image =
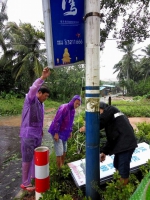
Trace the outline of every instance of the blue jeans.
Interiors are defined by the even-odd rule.
[[[130,164],[132,156],[133,153],[135,149],[133,149],[119,153],[115,154],[114,161],[114,166],[116,169],[117,170],[118,170],[121,177],[121,178],[125,178],[124,179],[129,177],[130,171]]]

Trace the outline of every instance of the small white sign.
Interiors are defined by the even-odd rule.
[[[135,150],[132,156],[132,157],[130,165],[130,169],[136,168],[141,165],[146,164],[146,163],[150,157],[150,149],[148,144],[144,142],[143,143],[139,143],[137,148]],[[85,185],[85,159],[80,160],[69,163],[68,164],[68,165],[70,168],[74,179],[77,185],[78,186],[80,187]],[[115,167],[114,169],[113,164],[114,155],[110,156],[107,156],[105,161],[102,163],[100,163],[100,180],[107,177],[112,176],[115,171]]]

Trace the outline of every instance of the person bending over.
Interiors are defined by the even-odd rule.
[[[79,107],[81,103],[81,98],[79,95],[75,95],[69,103],[63,104],[59,107],[55,116],[48,130],[48,132],[52,135],[54,143],[54,148],[56,155],[56,161],[58,169],[60,169],[64,163],[65,157],[67,150],[67,140],[72,137],[72,129],[75,113],[75,109]]]
[[[137,146],[137,141],[134,132],[133,128],[130,123],[128,119],[120,110],[113,106],[107,104],[103,102],[100,102],[100,130],[103,129],[105,130],[107,141],[103,148],[100,151],[100,162],[101,162],[105,161],[106,157],[106,155],[110,155],[114,154],[114,160],[113,164],[115,168],[119,173],[121,177],[121,183],[122,181],[125,186],[127,184],[129,180],[130,168],[130,164],[133,152]],[[85,131],[85,127],[81,127],[79,132],[81,132]]]

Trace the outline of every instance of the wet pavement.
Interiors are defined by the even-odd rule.
[[[18,138],[19,132],[19,127],[12,127],[4,126],[0,126],[0,200],[9,200],[13,199],[20,189],[19,186],[21,182],[21,162],[20,147],[19,136]]]
[[[21,178],[21,160],[20,147],[20,143],[19,132],[20,128],[18,127],[0,126],[0,200],[9,200],[13,199],[17,195],[20,190]],[[50,152],[53,145],[52,146],[52,141],[50,136],[47,132],[47,129],[44,129],[44,134],[43,141],[42,145],[47,146],[50,150]]]
[[[20,116],[17,116],[13,117],[0,117],[0,200],[8,200],[15,199],[15,196],[19,193],[22,176],[21,169],[21,162],[20,141],[19,135],[20,129],[20,122],[21,117]],[[42,145],[46,146],[50,149],[50,153],[53,146],[51,136],[50,136],[47,131],[49,123],[50,125],[50,119],[53,117],[46,114],[44,128],[44,133]]]

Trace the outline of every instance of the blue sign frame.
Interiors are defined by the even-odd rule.
[[[52,35],[53,47],[54,63],[54,67],[57,67],[69,65],[73,65],[73,63],[77,63],[79,62],[84,63],[85,56],[84,47],[84,19],[83,21],[84,13],[84,0],[50,0],[51,18]]]

